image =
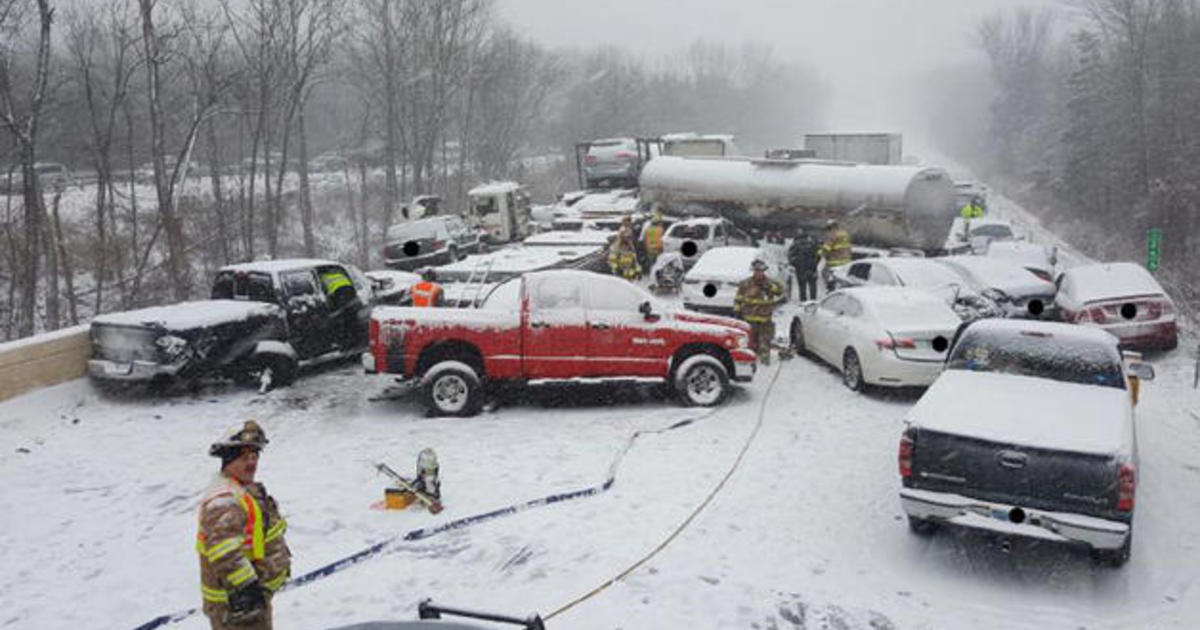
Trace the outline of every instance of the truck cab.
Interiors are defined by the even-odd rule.
[[[515,182],[492,182],[475,187],[468,192],[471,210],[480,228],[484,230],[490,242],[497,243],[505,243],[517,241],[529,235],[531,218],[530,209],[530,196],[522,186]]]

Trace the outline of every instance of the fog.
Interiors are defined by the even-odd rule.
[[[973,43],[975,24],[985,15],[1022,4],[1035,7],[1063,6],[1060,0],[874,0],[651,0],[610,0],[590,3],[555,0],[497,0],[497,11],[520,33],[552,48],[586,47],[610,44],[651,60],[674,53],[698,39],[735,45],[748,42],[769,44],[780,59],[810,65],[830,88],[823,130],[856,131],[904,131],[910,144],[928,136],[930,120],[945,121],[947,113],[971,120],[980,118],[987,105],[986,58]]]

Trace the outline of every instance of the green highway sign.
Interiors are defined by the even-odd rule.
[[[1152,228],[1148,231],[1147,242],[1147,269],[1151,271],[1157,271],[1160,265],[1162,230],[1159,228]]]

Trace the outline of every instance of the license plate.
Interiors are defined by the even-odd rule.
[[[116,363],[110,362],[105,365],[105,373],[112,375],[127,375],[132,372],[133,364],[131,363]]]

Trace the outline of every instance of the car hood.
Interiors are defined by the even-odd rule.
[[[130,311],[106,314],[95,317],[92,321],[92,325],[161,328],[169,330],[185,330],[211,326],[238,321],[243,321],[256,316],[282,315],[282,310],[277,305],[260,302],[233,300],[207,300],[177,303],[173,305],[153,307]]]
[[[673,320],[690,323],[709,324],[735,328],[748,334],[751,330],[750,325],[744,321],[724,316],[704,314],[682,309],[674,311],[671,315]]]
[[[1062,382],[1048,379],[997,373],[945,370],[906,416],[913,426],[941,433],[975,438],[993,442],[1064,451],[1111,455],[1131,453],[1133,446],[1133,429],[1131,404],[1126,390],[1100,386]]]

